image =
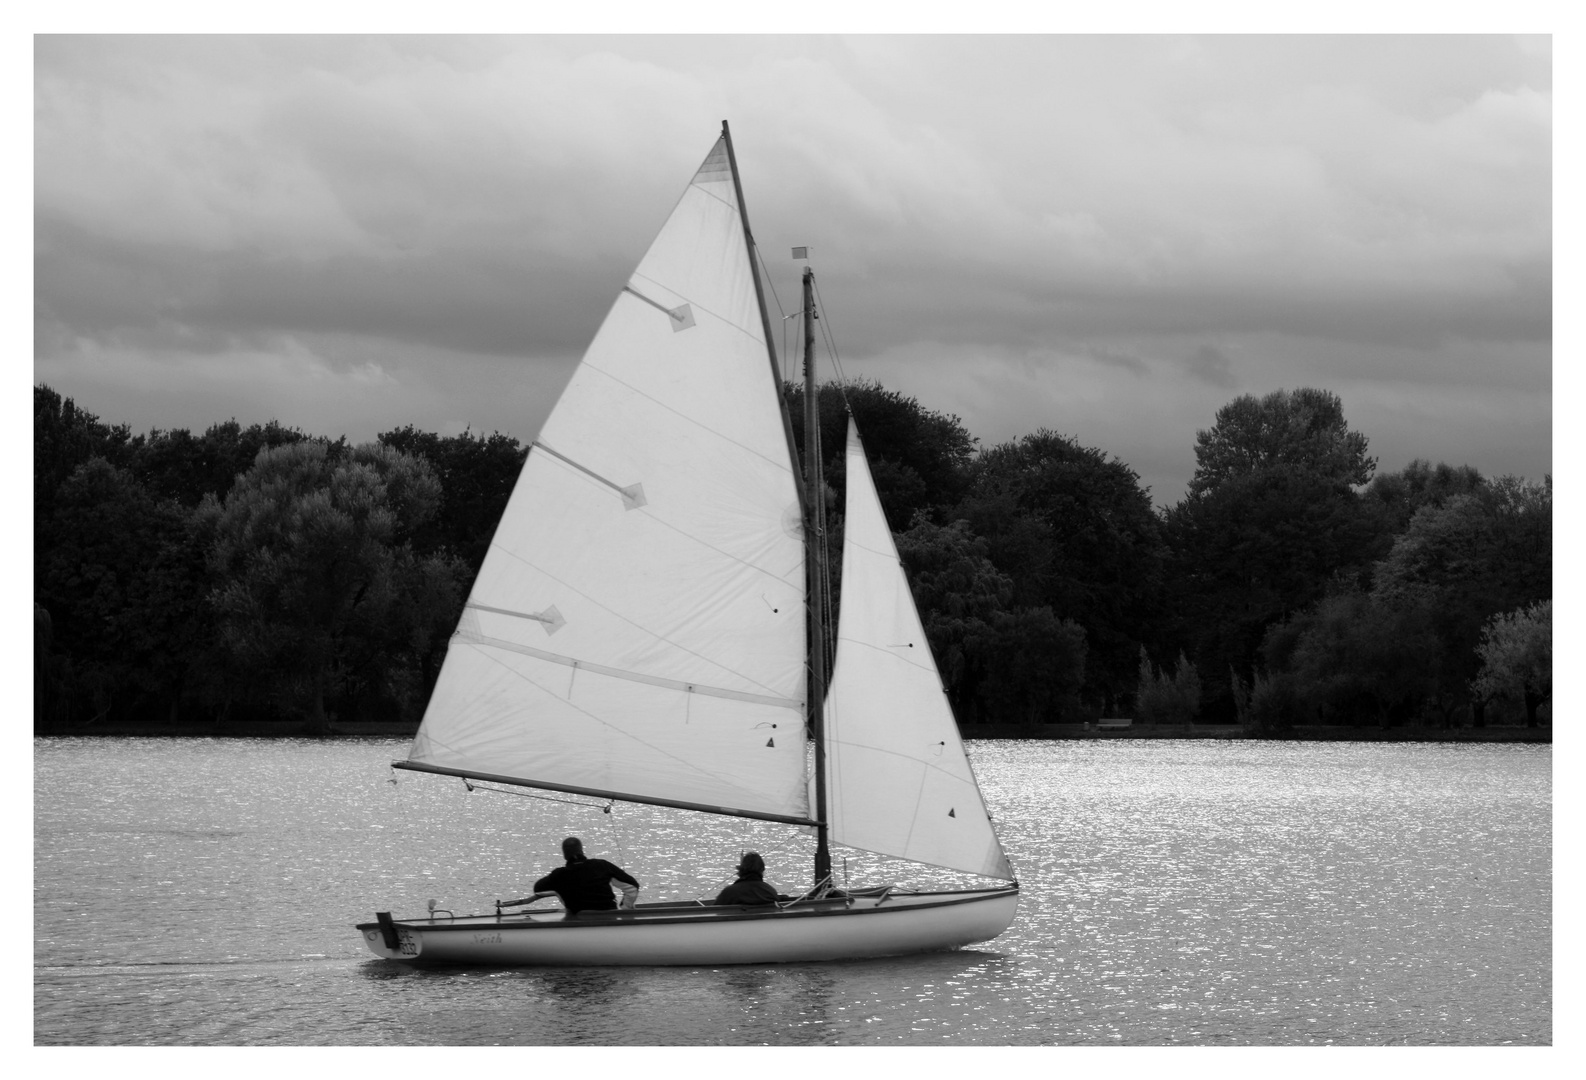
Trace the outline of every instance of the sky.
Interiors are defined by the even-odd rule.
[[[132,431],[271,421],[357,442],[400,426],[533,438],[599,322],[728,119],[751,221],[771,275],[773,324],[798,305],[794,245],[807,245],[841,369],[953,415],[986,447],[1050,428],[1129,464],[1161,507],[1178,502],[1194,469],[1194,439],[1235,396],[1310,385],[1335,392],[1384,472],[1421,458],[1536,479],[1552,471],[1552,46],[1547,36],[1323,36],[883,35],[848,36],[36,37],[33,45],[34,379]]]

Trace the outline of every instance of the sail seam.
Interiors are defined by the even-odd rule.
[[[762,566],[708,542],[693,534],[682,529],[655,513],[652,505],[646,502],[639,504],[647,507],[651,511],[645,516],[660,526],[688,539],[696,544],[756,573],[770,578],[780,584],[787,585],[787,576],[802,567],[795,567],[786,574],[780,574],[769,568]],[[598,475],[535,440],[530,445],[545,450],[553,456],[575,469],[606,485],[611,486],[626,498],[631,498],[630,490],[617,487]],[[526,565],[544,573],[539,567],[506,548],[501,548],[506,554],[513,555]],[[491,548],[497,548],[496,544],[492,543]],[[643,485],[632,485],[637,489]],[[603,606],[603,610],[611,611]]]
[[[848,541],[844,538],[846,543],[857,549],[879,557],[890,565],[902,566],[901,558],[894,553],[889,553],[878,548],[868,546],[858,540]]]
[[[720,805],[649,797],[631,793],[564,784],[433,764],[410,758],[404,761],[393,762],[391,767],[439,775],[446,775],[531,788],[648,805],[653,805],[802,826],[818,824],[806,816],[773,813]],[[571,804],[588,807],[595,804]],[[482,788],[485,792],[498,789]]]
[[[779,460],[738,441],[686,414],[675,409],[608,371],[584,360],[579,367],[603,376],[645,400],[724,442],[743,451],[793,477],[794,472],[789,462]]]
[[[612,724],[598,715],[564,698],[518,669],[502,662],[499,658],[480,653],[482,659],[499,667],[510,675],[534,687],[547,696],[561,702],[613,734],[645,747],[659,756],[684,767],[691,774],[707,777],[711,781],[722,783],[725,777],[704,771],[697,765],[637,736],[632,732]],[[725,781],[730,788],[752,797],[745,801],[754,802],[753,796],[764,793],[750,791],[731,781]],[[431,737],[431,741],[447,747],[454,753],[459,753],[456,749]],[[420,736],[425,734],[421,724]]]
[[[459,628],[455,636],[467,642],[495,647],[554,663],[619,679],[707,696],[797,710],[802,710],[804,702],[654,676],[601,665],[472,632]]]
[[[1008,873],[990,873],[983,870],[973,871],[920,858],[881,850],[875,847],[869,847],[838,837],[835,842],[852,849],[868,852],[887,858],[896,859],[921,865],[954,870],[983,877],[1012,882],[1016,880],[1010,869]]]
[[[761,348],[765,348],[765,341],[755,337],[751,330],[718,313],[714,309],[705,307],[697,301],[680,293],[661,282],[635,270],[630,280],[641,279],[680,298],[680,303],[692,306],[695,310],[706,313],[723,325],[740,333]],[[622,291],[626,292],[666,313],[670,316],[673,310],[668,308],[633,288],[631,284],[625,284]]]
[[[870,751],[912,763],[961,783],[969,783],[975,787],[977,797],[981,804],[982,812],[990,819],[984,805],[984,799],[972,777],[968,780],[956,773],[927,761],[910,756],[900,751],[849,740],[835,739],[836,746]]]
[[[878,645],[853,638],[839,635],[838,641],[865,648],[893,658],[909,666],[919,670],[931,672],[937,676],[938,685],[940,683],[940,672],[934,665],[934,658],[929,665],[923,663],[910,660],[905,656]],[[929,657],[928,642],[925,646]]]
[[[721,663],[636,622],[545,570],[516,552],[492,543],[491,548],[529,568],[627,625],[719,670],[746,680],[769,691],[774,689],[743,673]],[[661,519],[650,514],[649,519],[694,541],[708,550],[714,551],[786,586],[786,581],[774,575],[771,571],[739,559],[677,529]],[[474,602],[471,595],[467,605],[478,608],[486,606]],[[787,700],[770,694],[776,700]]]
[[[691,187],[702,195],[715,200],[728,207],[737,215],[739,209],[736,204],[725,199],[718,195],[703,188],[697,183],[698,173],[696,175],[696,182],[692,183]]]
[[[920,814],[926,782],[928,765],[921,760],[918,764],[926,767],[921,769],[918,780],[913,812],[910,816],[908,829],[902,846],[905,851],[911,850],[914,832],[920,825]]]
[[[852,843],[842,835],[843,830],[839,824],[835,838],[840,843],[883,855],[934,866],[950,865],[904,854],[912,843],[913,833],[920,823],[919,806],[928,773],[935,773],[958,784],[968,784],[977,802],[982,815],[990,825],[991,817],[971,766],[969,780],[953,771],[895,750],[849,740],[837,739],[828,742],[828,750],[831,755],[830,768],[834,774],[844,770],[843,751],[848,749],[865,750],[921,767],[919,787],[916,793],[915,810],[911,817],[902,851],[885,851]],[[991,848],[997,855],[996,861],[1003,865],[1007,864],[1006,852],[993,828],[990,835]],[[1014,880],[1011,870],[1005,875],[982,871],[970,871],[985,876]],[[832,819],[837,822],[843,821],[840,809],[832,813]]]

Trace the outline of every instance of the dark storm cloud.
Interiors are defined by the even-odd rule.
[[[784,312],[797,292],[788,246],[809,244],[847,373],[878,377],[994,441],[1047,425],[1088,438],[1147,473],[1159,499],[1174,499],[1192,467],[1193,435],[1232,394],[1311,384],[1341,392],[1351,421],[1379,416],[1408,456],[1488,454],[1479,468],[1537,474],[1550,467],[1551,53],[1547,41],[1499,37],[1206,37],[48,38],[35,43],[35,374],[105,416],[141,427],[207,423],[250,407],[353,438],[395,425],[497,427],[528,437],[725,117],[732,119],[751,217]]]

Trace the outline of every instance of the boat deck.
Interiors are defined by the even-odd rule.
[[[676,921],[719,921],[736,915],[756,919],[779,916],[816,914],[879,906],[890,899],[939,895],[935,894],[897,893],[888,888],[852,892],[844,896],[798,900],[769,905],[717,905],[699,901],[674,901],[639,904],[635,909],[623,910],[586,911],[571,917],[559,906],[512,912],[457,916],[439,909],[420,917],[392,919],[395,924],[428,931],[443,931],[449,928],[474,930],[483,927],[507,927],[520,928],[541,925],[564,927],[581,924],[595,926],[637,922]],[[359,930],[380,929],[381,922],[356,924]]]

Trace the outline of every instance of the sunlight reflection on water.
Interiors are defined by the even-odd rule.
[[[59,739],[35,742],[35,1040],[42,1044],[388,1044],[871,1045],[1551,1043],[1551,748],[1544,746],[1177,741],[971,742],[970,755],[1024,890],[1013,927],[979,949],[857,963],[686,969],[409,970],[368,956],[351,926],[379,908],[416,915],[432,897],[460,914],[521,891],[557,861],[560,837],[573,832],[644,882],[644,900],[708,897],[728,881],[740,850],[760,849],[775,885],[793,892],[807,879],[813,843],[800,829],[630,805],[601,809],[465,789],[460,782],[387,770],[405,743]],[[852,884],[942,885],[964,879],[849,851],[845,869]]]

